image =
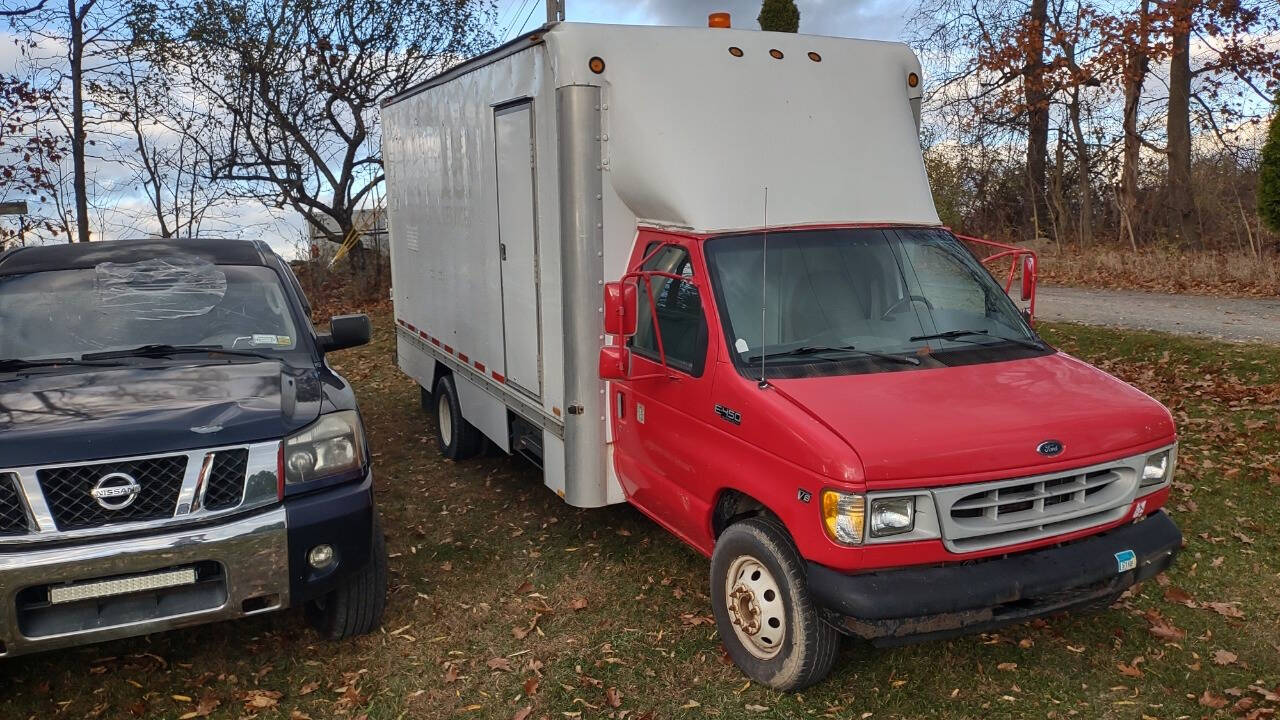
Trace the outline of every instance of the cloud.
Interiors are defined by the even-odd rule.
[[[761,4],[760,0],[591,0],[567,0],[567,15],[569,20],[637,24],[705,26],[708,13],[722,11],[731,13],[735,27],[758,29],[757,18]],[[891,0],[797,0],[801,15],[800,33],[891,40],[900,39],[905,21],[904,14],[909,5]]]

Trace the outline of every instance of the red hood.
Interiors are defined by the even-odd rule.
[[[858,453],[868,482],[890,484],[907,479],[923,479],[935,484],[971,481],[974,475],[1008,470],[1023,471],[1046,465],[1043,471],[1101,460],[1103,456],[1172,441],[1175,431],[1171,415],[1160,403],[1133,387],[1066,354],[1057,354],[1038,358],[937,369],[859,375],[773,380],[772,384],[838,432]],[[1060,440],[1065,450],[1053,458],[1042,456],[1036,448],[1045,440]]]

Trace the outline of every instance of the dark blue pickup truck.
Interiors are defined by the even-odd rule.
[[[370,457],[353,388],[326,364],[325,353],[369,342],[371,327],[366,315],[334,317],[327,333],[313,330],[308,303],[291,268],[262,242],[188,240],[111,242],[20,248],[0,255],[0,657],[305,606],[311,622],[327,637],[340,638],[372,631],[380,624],[387,584],[386,550],[373,499]]]

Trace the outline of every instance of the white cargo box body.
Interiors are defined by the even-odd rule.
[[[603,337],[602,284],[622,276],[640,225],[680,228],[702,233],[759,228],[763,223],[763,197],[767,186],[769,227],[846,223],[938,224],[920,152],[918,133],[920,90],[906,81],[920,66],[909,48],[894,43],[751,31],[558,23],[518,39],[393,98],[383,109],[383,137],[399,365],[428,390],[441,364],[454,372],[464,416],[498,446],[512,452],[512,420],[519,424],[518,442],[541,454],[546,484],[575,506],[589,507],[624,501],[609,458],[609,421],[596,364]],[[593,57],[604,62],[602,73],[590,67]]]

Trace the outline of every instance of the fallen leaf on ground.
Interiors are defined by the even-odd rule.
[[[1229,651],[1219,649],[1214,651],[1213,656],[1213,660],[1215,664],[1226,666],[1234,663],[1238,660],[1238,656],[1234,653]]]
[[[1199,704],[1206,707],[1217,709],[1224,707],[1229,703],[1226,697],[1212,693],[1210,690],[1206,689],[1199,699]]]

